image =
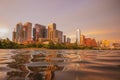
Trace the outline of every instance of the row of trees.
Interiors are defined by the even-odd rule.
[[[11,41],[7,38],[8,39],[0,40],[0,49],[14,49],[21,48],[21,45],[18,44]]]
[[[11,41],[7,38],[8,39],[2,40],[0,42],[0,49],[13,49],[26,48],[41,48],[54,49],[95,49],[93,47],[81,46],[77,45],[76,43],[72,44],[56,43],[55,45],[51,40],[49,43],[49,44],[36,43],[38,44],[34,43],[25,45],[21,44],[18,44]]]

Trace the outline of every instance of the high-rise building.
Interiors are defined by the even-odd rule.
[[[16,42],[18,43],[22,43],[23,41],[23,39],[22,30],[23,32],[22,27],[22,23],[18,23],[16,26]]]
[[[16,26],[16,30],[13,31],[13,41],[17,43],[21,44],[25,42],[31,42],[32,40],[32,34],[31,36],[32,32],[32,23],[29,22],[25,23],[23,26],[22,23],[18,23]]]
[[[34,26],[33,31],[33,41],[36,41],[36,28]]]
[[[58,42],[61,43],[62,43],[62,39],[63,33],[62,31],[57,30],[57,34]]]
[[[85,37],[86,36],[82,35],[80,37],[80,45],[85,45]]]
[[[32,23],[28,22],[27,21],[24,25],[24,29],[25,33],[24,34],[25,36],[24,37],[25,41],[30,42],[32,41]]]
[[[76,42],[79,46],[80,44],[80,37],[81,33],[80,35],[80,29],[77,29],[76,36]]]
[[[45,26],[39,24],[35,24],[35,27],[33,29],[33,39],[36,41],[40,40],[38,39],[41,38],[47,38],[47,30]]]
[[[63,32],[58,30],[56,30],[56,24],[54,23],[50,24],[48,26],[48,39],[56,43],[58,42],[61,43],[62,42],[62,38]]]
[[[71,43],[71,39],[68,37],[67,39],[67,43]]]
[[[66,43],[66,35],[64,35],[63,38],[63,42]]]
[[[16,33],[15,28],[12,34],[12,41],[15,42],[16,42]]]
[[[54,23],[50,24],[48,26],[48,36],[49,40],[53,40],[52,41],[56,38],[56,24]]]
[[[14,30],[13,32],[12,36],[13,34],[13,41],[17,43],[23,44],[27,44],[33,42],[31,41],[34,40],[34,42],[42,42],[40,43],[45,42],[47,41],[48,43],[50,40],[54,42],[55,43],[62,43],[63,32],[56,29],[56,24],[54,23],[48,25],[48,29],[46,29],[46,27],[42,25],[38,24],[35,24],[34,28],[33,29],[33,39],[32,38],[32,23],[28,22],[26,22],[23,26],[22,23],[18,23],[16,26],[16,33]]]

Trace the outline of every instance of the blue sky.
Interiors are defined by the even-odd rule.
[[[3,32],[3,28],[7,30],[7,32],[6,33],[0,32],[0,37],[10,37],[8,38],[12,39],[12,32],[17,23],[20,22],[24,23],[27,22],[32,22],[34,27],[35,22],[36,23],[42,24],[47,26],[50,23],[55,22],[57,25],[57,29],[61,30],[62,31],[68,36],[72,38],[73,41],[75,38],[75,32],[77,28],[80,28],[82,32],[86,37],[90,37],[95,38],[98,40],[103,40],[118,41],[116,42],[120,41],[120,0],[0,0],[0,31],[2,30]]]

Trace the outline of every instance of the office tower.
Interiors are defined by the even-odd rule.
[[[39,24],[35,24],[35,27],[33,29],[33,39],[36,41],[40,40],[38,39],[41,38],[47,38],[47,30],[45,26]]]
[[[61,43],[62,43],[62,39],[63,33],[62,31],[57,30],[57,36],[56,37],[58,38],[58,42]]]
[[[24,34],[25,36],[24,37],[25,41],[30,42],[32,41],[32,23],[28,22],[27,21],[24,25],[24,29],[25,33]]]
[[[15,42],[16,42],[16,33],[15,28],[12,34],[12,41]]]
[[[57,33],[56,28],[56,24],[54,23],[50,24],[48,26],[48,36],[49,40],[55,41],[54,40],[56,37],[56,31]]]
[[[66,35],[64,35],[63,38],[64,39],[63,42],[66,43]]]
[[[36,41],[36,28],[34,26],[33,31],[33,40]]]
[[[16,26],[16,42],[18,43],[22,43],[23,39],[22,30],[22,23],[18,23]]]
[[[25,42],[27,38],[26,30],[27,30],[25,26],[23,26],[23,33],[22,31],[23,38],[23,42]]]
[[[54,23],[50,24],[48,26],[48,39],[54,42],[54,43],[58,43],[56,42],[61,43],[62,43],[62,38],[63,32],[62,31],[56,30],[56,24]]]
[[[80,37],[80,45],[85,45],[85,37],[86,36],[82,35]]]
[[[81,33],[80,35],[80,29],[77,29],[76,36],[76,42],[79,46],[80,44],[80,37]]]
[[[67,39],[67,43],[71,43],[71,39],[68,37]]]

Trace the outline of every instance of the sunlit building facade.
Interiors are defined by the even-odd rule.
[[[95,39],[87,38],[85,38],[85,46],[93,47],[97,47],[97,43]]]
[[[84,34],[83,36],[82,34],[80,37],[80,45],[84,46],[93,47],[97,47],[97,43],[95,39],[89,38],[85,38]]]
[[[76,36],[76,41],[77,45],[80,45],[80,38],[81,32],[80,34],[80,29],[77,29]]]
[[[22,33],[23,29],[22,25],[23,27],[22,23],[18,23],[16,26],[16,41],[14,42],[21,43],[23,42],[23,36]]]
[[[32,23],[28,22],[27,22],[23,25],[22,23],[18,23],[16,26],[16,28],[13,32],[12,37],[13,35],[13,41],[20,44],[28,44],[33,42],[36,43],[40,43],[52,41],[55,43],[62,43],[63,41],[63,32],[59,30],[56,29],[56,24],[54,23],[48,25],[48,29],[46,29],[46,26],[38,24],[34,24],[36,25],[34,27],[32,31]],[[66,39],[64,39],[64,42],[66,42]]]
[[[36,24],[35,23],[35,27],[33,29],[33,40],[35,41],[39,41],[39,38],[47,38],[47,30],[45,26],[44,25]]]
[[[106,40],[102,40],[101,43],[100,47],[101,45],[101,48],[110,48],[110,41]]]
[[[82,35],[80,37],[80,45],[85,45],[85,37],[86,36]]]
[[[48,26],[48,39],[54,42],[55,43],[62,43],[62,39],[63,33],[62,31],[56,30],[56,24],[54,23],[50,24]]]
[[[25,35],[24,38],[25,40],[23,41],[27,42],[31,42],[32,40],[32,23],[28,22],[27,21],[24,25],[24,32],[25,30],[24,35]]]
[[[15,30],[13,32],[12,38],[13,36],[13,42],[20,43],[18,44],[30,43],[32,40],[32,23],[28,22],[23,25],[22,23],[18,23],[16,26]]]

